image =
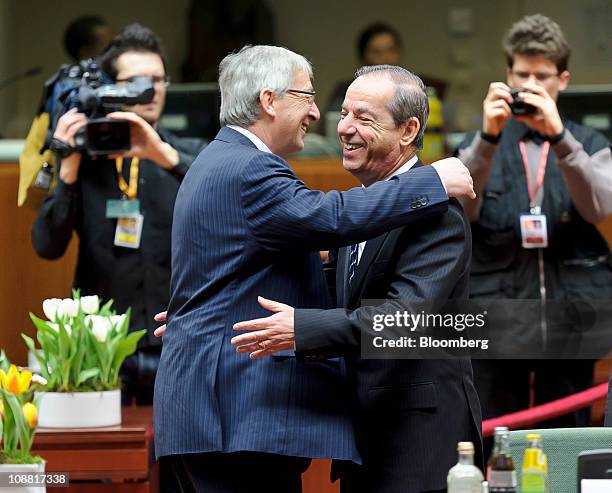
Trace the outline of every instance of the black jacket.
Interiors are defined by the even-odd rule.
[[[472,368],[468,359],[406,359],[402,360],[362,359],[358,353],[362,331],[371,330],[372,325],[362,324],[364,311],[360,300],[375,299],[443,302],[449,299],[467,299],[468,273],[470,257],[470,227],[460,206],[453,198],[446,213],[395,230],[367,242],[350,289],[347,289],[347,248],[341,249],[338,254],[336,285],[339,308],[332,310],[295,310],[295,328],[297,355],[305,360],[318,358],[322,355],[345,354],[349,378],[356,392],[356,428],[357,444],[364,461],[363,468],[349,468],[341,474],[354,491],[367,493],[404,492],[418,492],[445,488],[447,472],[457,461],[456,446],[458,441],[473,441],[480,451],[480,407],[473,383]]]
[[[99,295],[104,301],[114,299],[113,307],[120,313],[132,307],[130,330],[149,329],[149,335],[141,340],[141,346],[161,344],[161,339],[155,338],[152,332],[157,325],[153,320],[154,314],[167,308],[169,297],[170,265],[170,236],[174,203],[181,180],[204,143],[198,139],[181,139],[161,130],[159,135],[179,152],[180,161],[172,174],[149,160],[140,160],[137,196],[144,219],[140,248],[135,250],[113,245],[117,219],[106,219],[106,204],[108,199],[120,199],[122,194],[118,186],[115,161],[106,159],[93,160],[85,155],[82,160],[77,182],[69,186],[58,179],[56,187],[45,200],[33,225],[32,234],[33,245],[39,256],[49,259],[60,258],[65,252],[75,230],[79,239],[79,251],[73,286],[80,289],[82,295]],[[129,162],[126,158],[123,170],[124,178],[129,181]],[[69,293],[56,293],[60,297]]]

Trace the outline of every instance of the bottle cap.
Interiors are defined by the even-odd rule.
[[[533,434],[528,434],[527,433],[526,438],[528,441],[533,440],[541,440],[542,438],[540,434],[532,433]]]
[[[474,453],[474,446],[472,442],[458,442],[457,448],[458,452]]]
[[[500,434],[505,434],[509,433],[509,428],[504,426],[494,427],[494,433],[495,435]]]

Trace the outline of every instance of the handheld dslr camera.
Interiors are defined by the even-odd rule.
[[[527,92],[523,89],[515,88],[511,88],[511,94],[513,101],[509,106],[513,115],[518,116],[522,116],[535,114],[537,110],[535,106],[526,103],[518,96],[523,92]]]
[[[62,67],[55,77],[47,84],[52,90],[46,105],[54,128],[60,116],[70,109],[75,107],[87,115],[87,126],[75,136],[75,149],[84,151],[93,156],[123,153],[129,151],[131,144],[129,121],[105,118],[108,113],[121,110],[123,105],[145,104],[152,101],[155,93],[153,83],[148,77],[135,77],[125,84],[114,84],[108,75],[100,69],[94,60],[85,60],[76,65]]]

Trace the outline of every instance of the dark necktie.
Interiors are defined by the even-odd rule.
[[[358,262],[358,254],[359,244],[349,246],[349,259],[348,278],[348,282],[349,286],[350,286],[355,274],[356,269]]]

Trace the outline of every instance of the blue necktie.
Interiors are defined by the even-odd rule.
[[[358,254],[359,244],[349,246],[349,258],[348,279],[349,286],[350,286],[355,274],[358,261]]]

